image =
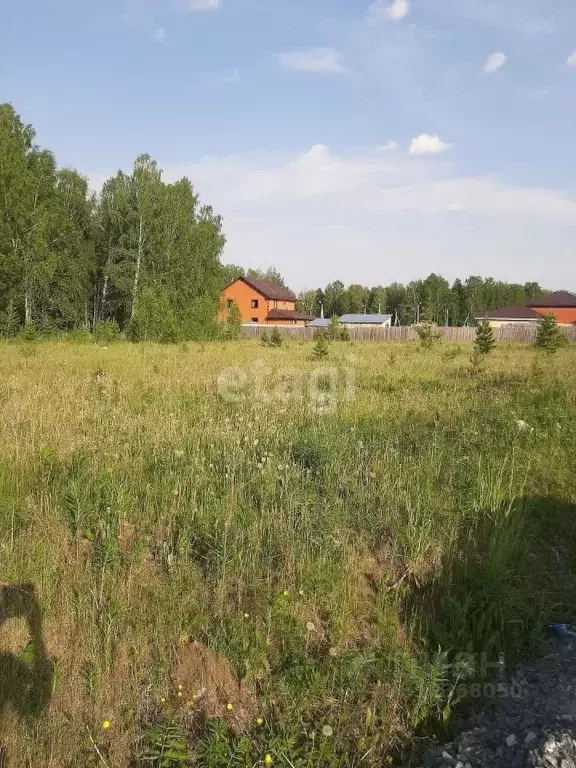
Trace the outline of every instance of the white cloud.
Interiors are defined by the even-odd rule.
[[[576,67],[576,50],[571,54],[570,54],[567,60],[567,65],[572,66]]]
[[[442,141],[438,135],[422,134],[412,140],[408,150],[410,155],[421,155],[438,154],[446,152],[450,150],[452,145]]]
[[[374,0],[368,8],[368,17],[373,19],[380,20],[382,19],[395,21],[403,19],[408,15],[410,8],[409,0],[395,0],[391,3],[387,0]]]
[[[278,58],[281,65],[284,69],[303,72],[309,72],[323,74],[339,74],[345,72],[344,68],[341,61],[341,56],[340,52],[333,48],[317,48],[308,50],[292,51],[279,54]]]
[[[221,6],[221,0],[186,0],[186,6],[187,10],[195,12],[197,11],[218,10]]]
[[[163,28],[159,28],[155,30],[154,29],[153,35],[154,39],[158,42],[163,42],[166,40],[166,36],[167,34],[165,29]]]
[[[500,52],[494,52],[488,56],[487,60],[484,66],[484,72],[491,74],[496,72],[502,68],[507,62],[507,57],[504,53]]]
[[[543,283],[575,287],[572,265],[573,243],[576,230],[576,198],[559,190],[509,184],[493,177],[460,175],[448,162],[430,163],[398,153],[376,150],[333,152],[322,143],[300,153],[260,153],[204,159],[188,165],[164,166],[166,182],[188,175],[203,198],[222,214],[228,243],[223,260],[248,266],[267,266],[272,242],[276,263],[294,289],[320,285],[337,278],[350,282],[377,283],[411,279],[437,270],[450,278],[470,274],[483,274],[518,281],[536,279]],[[105,177],[92,176],[91,187],[100,187]]]
[[[393,152],[397,150],[398,148],[398,144],[396,141],[392,140],[383,145],[380,145],[377,149],[381,152]]]

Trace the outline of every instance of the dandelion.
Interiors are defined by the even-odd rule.
[[[315,626],[313,622],[309,621],[306,625],[306,629],[310,632],[316,631],[315,630]]]
[[[249,613],[244,613],[243,615],[244,619],[248,619],[249,617]]]
[[[228,704],[227,702],[226,709],[229,711],[233,711],[233,704],[229,702]]]
[[[166,703],[166,701],[165,697],[161,697],[160,701],[162,705]]]
[[[299,595],[302,597],[304,597],[304,590],[302,589],[299,590]]]
[[[108,720],[104,720],[102,727],[103,730],[107,730],[110,728],[111,724],[112,723]]]
[[[182,698],[183,694],[182,695],[182,691],[179,690],[177,693],[177,696],[180,698]]]
[[[178,686],[178,691],[182,691],[183,690],[183,686],[184,685],[180,684]]]
[[[333,658],[337,657],[338,653],[337,649],[333,647],[332,646],[329,650],[329,655]]]
[[[333,730],[331,726],[329,725],[324,725],[322,729],[322,734],[326,737],[331,737],[333,734]]]
[[[273,761],[271,756],[270,754],[266,754],[264,761],[266,765],[268,765],[272,764]]]
[[[290,593],[289,592],[288,590],[284,590],[283,595],[284,597],[288,597]]]
[[[264,718],[258,717],[256,720],[257,725],[261,726],[262,725],[263,725],[264,720],[262,719]]]

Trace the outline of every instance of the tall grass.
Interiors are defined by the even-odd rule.
[[[506,653],[507,664],[537,649],[545,623],[574,616],[576,553],[574,534],[576,427],[575,347],[538,364],[530,347],[500,347],[481,372],[470,372],[469,349],[439,347],[424,354],[416,345],[338,344],[330,358],[355,369],[356,397],[351,403],[342,398],[335,412],[319,414],[305,401],[288,403],[248,396],[240,405],[224,401],[217,392],[218,374],[229,364],[249,368],[259,359],[270,369],[296,368],[305,375],[314,369],[310,343],[294,343],[273,350],[246,341],[175,346],[114,344],[110,348],[70,343],[4,344],[0,350],[0,580],[6,584],[33,582],[42,605],[44,640],[55,667],[50,705],[39,719],[20,717],[6,701],[0,725],[8,766],[170,765],[237,766],[264,764],[266,755],[282,766],[378,766],[401,750],[422,727],[444,717],[454,681],[453,656],[461,652]],[[204,718],[191,690],[179,697],[173,675],[176,653],[194,638],[227,659],[256,704],[239,727],[236,702],[225,702],[217,720]],[[0,630],[3,652],[21,657],[29,641],[23,621],[8,620]]]

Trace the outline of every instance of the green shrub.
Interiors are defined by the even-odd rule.
[[[222,337],[227,340],[234,340],[239,338],[241,333],[242,317],[241,312],[237,304],[233,301],[228,310],[227,316],[222,329]]]
[[[38,333],[35,325],[33,321],[28,321],[23,328],[19,331],[18,336],[19,340],[28,342],[35,341],[38,337]]]
[[[329,347],[328,342],[324,334],[320,334],[315,338],[317,339],[312,352],[314,358],[319,359],[327,357],[329,353]]]
[[[538,327],[535,345],[549,354],[554,354],[562,347],[568,343],[567,337],[562,332],[558,325],[556,319],[553,315],[545,314],[538,322]]]
[[[441,333],[437,330],[436,326],[429,322],[424,322],[419,325],[415,329],[420,341],[420,344],[423,349],[430,349],[441,337]]]
[[[274,327],[271,333],[270,338],[270,346],[274,347],[278,347],[282,346],[284,340],[282,335],[280,331],[277,327]]]
[[[93,334],[94,340],[99,343],[107,344],[118,340],[120,336],[120,330],[116,321],[112,320],[99,320],[94,324]]]

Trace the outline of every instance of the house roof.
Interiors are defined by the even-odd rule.
[[[372,324],[381,325],[391,320],[392,315],[388,314],[345,314],[339,318],[339,322],[343,324]]]
[[[296,302],[297,298],[293,292],[274,282],[268,280],[251,278],[251,277],[240,276],[240,277],[236,279],[242,280],[253,288],[267,299],[278,300],[292,301]]]
[[[560,291],[556,292],[550,293],[538,299],[527,302],[527,306],[531,307],[546,308],[576,308],[576,295],[566,291]]]
[[[514,305],[501,308],[478,311],[475,315],[475,319],[481,320],[485,318],[489,320],[520,320],[524,321],[531,320],[539,320],[542,316],[528,305]]]
[[[308,321],[314,318],[311,316],[297,311],[289,310],[272,309],[269,313],[267,317],[268,320],[293,320]]]
[[[308,327],[327,328],[330,324],[330,320],[326,318],[317,318],[310,322]]]

